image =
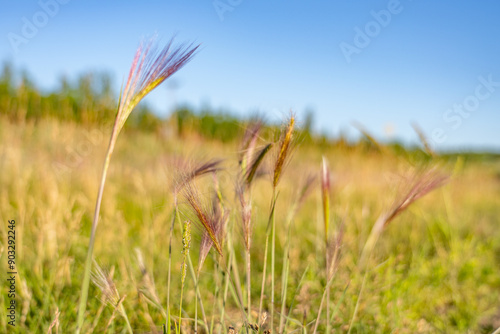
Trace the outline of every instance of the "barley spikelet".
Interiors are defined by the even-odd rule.
[[[189,255],[189,251],[191,243],[191,222],[188,220],[184,222],[183,227],[183,234],[182,238],[183,250],[182,252],[183,256],[183,261],[181,265],[181,283],[184,284],[186,276],[187,270],[187,264],[186,260]]]
[[[184,195],[192,211],[196,217],[198,222],[211,240],[214,246],[218,253],[222,256],[222,246],[218,236],[219,231],[221,228],[222,221],[218,220],[214,215],[212,211],[202,204],[201,196],[195,185],[191,183],[187,183],[184,189]]]
[[[413,203],[433,190],[442,186],[449,180],[449,176],[439,171],[435,167],[421,172],[417,172],[409,182],[406,191],[403,195],[398,197],[391,208],[385,216],[384,221],[384,226],[388,225],[392,220],[405,210]]]
[[[173,39],[164,47],[159,50],[154,43],[154,38],[147,43],[141,44],[137,51],[132,64],[126,84],[121,96],[117,116],[117,131],[120,131],[131,112],[140,101],[150,92],[191,60],[199,46],[183,45],[172,47]]]
[[[246,181],[247,185],[250,185],[254,178],[259,167],[263,160],[265,156],[270,150],[272,147],[272,143],[268,143],[265,147],[261,149],[248,167],[248,168],[245,174],[246,176]]]
[[[378,239],[384,228],[400,214],[406,210],[413,203],[433,190],[438,188],[445,184],[448,180],[449,176],[439,171],[435,168],[431,168],[426,170],[416,172],[415,174],[406,185],[407,190],[397,197],[392,206],[387,212],[381,214],[375,223],[363,249],[360,260],[360,264],[364,265],[366,258],[370,255],[376,244]]]
[[[283,130],[280,137],[279,144],[279,152],[275,163],[274,170],[273,183],[273,187],[276,188],[279,182],[284,167],[290,154],[290,150],[292,142],[294,132],[295,120],[295,116],[291,115],[287,125]]]
[[[241,217],[243,233],[244,240],[246,249],[249,250],[251,246],[252,229],[251,226],[252,206],[250,201],[246,199],[245,194],[245,185],[237,185],[236,190],[236,194],[238,198],[240,206],[241,212]]]
[[[101,301],[105,304],[109,304],[114,307],[118,304],[119,300],[121,299],[117,289],[113,280],[114,268],[112,268],[109,272],[102,269],[94,259],[94,269],[91,273],[91,279],[94,284],[101,292]]]
[[[262,121],[258,120],[249,125],[246,129],[242,142],[240,152],[239,160],[238,162],[241,167],[243,171],[248,170],[248,166],[254,154],[255,149],[259,135],[263,125]]]
[[[222,160],[210,160],[203,163],[194,166],[189,166],[189,163],[181,163],[178,167],[179,172],[174,178],[174,193],[176,194],[180,192],[184,187],[187,184],[202,176],[215,173],[221,170],[221,166]]]

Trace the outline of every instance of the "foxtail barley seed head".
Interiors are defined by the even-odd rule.
[[[254,178],[259,167],[263,160],[265,156],[270,150],[272,147],[272,143],[268,143],[265,147],[261,149],[252,161],[248,166],[248,167],[245,174],[246,176],[246,180],[245,180],[247,185],[250,185]]]
[[[189,183],[202,176],[215,173],[221,170],[221,166],[222,160],[210,160],[200,164],[192,166],[188,163],[183,163],[178,167],[179,173],[175,176],[174,181],[174,193],[177,194]]]
[[[217,212],[214,212],[213,207],[202,204],[201,195],[192,182],[190,182],[185,185],[183,193],[192,211],[196,217],[199,224],[207,234],[213,245],[219,254],[222,256],[222,241],[223,225],[224,223],[222,217],[217,216]]]
[[[98,287],[101,292],[101,299],[103,303],[110,305],[115,308],[120,300],[120,296],[116,287],[113,280],[114,269],[112,268],[109,272],[102,269],[94,259],[94,269],[91,273],[91,279],[95,286]]]
[[[258,120],[252,123],[246,128],[244,136],[242,142],[240,152],[239,160],[239,164],[244,172],[245,171],[248,170],[248,166],[252,159],[259,135],[263,125],[262,121]]]
[[[243,233],[245,245],[246,249],[249,250],[251,246],[251,239],[252,235],[251,222],[252,209],[251,202],[245,198],[245,185],[236,185],[236,194],[239,200],[241,212],[241,216]]]
[[[283,130],[280,137],[279,144],[279,152],[275,163],[274,170],[273,183],[273,187],[276,188],[279,182],[283,169],[286,164],[288,158],[289,158],[292,141],[293,137],[295,122],[295,116],[291,115],[287,125]]]
[[[154,44],[154,40],[140,46],[137,51],[133,61],[125,87],[121,95],[116,121],[118,133],[120,131],[131,112],[140,101],[150,92],[191,60],[199,46],[183,45],[172,47],[173,38],[167,45],[160,50]]]
[[[388,225],[392,220],[405,210],[413,203],[433,190],[442,186],[449,180],[449,175],[443,173],[435,168],[431,168],[422,172],[422,171],[416,173],[408,183],[406,188],[406,192],[401,196],[396,199],[392,207],[385,216],[384,221],[384,226]]]

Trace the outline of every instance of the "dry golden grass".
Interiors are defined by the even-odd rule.
[[[412,205],[384,229],[367,263],[368,273],[352,332],[397,333],[438,332],[456,333],[492,331],[499,318],[500,256],[500,161],[492,159],[450,158],[440,160],[443,168],[452,174],[450,182]],[[18,316],[15,333],[58,331],[63,334],[74,330],[84,264],[98,183],[110,129],[86,129],[76,125],[45,121],[39,123],[13,124],[0,119],[0,172],[1,264],[6,267],[6,222],[15,218],[17,225],[16,235]],[[113,281],[121,296],[128,296],[121,302],[135,332],[154,332],[160,330],[167,307],[168,244],[173,205],[173,169],[179,158],[202,162],[214,158],[224,159],[224,170],[217,173],[225,207],[231,210],[227,228],[241,278],[245,276],[245,244],[241,228],[238,198],[234,197],[239,145],[206,141],[194,136],[182,140],[143,133],[124,132],[117,144],[104,195],[94,258],[105,268],[115,267]],[[340,261],[331,289],[331,328],[347,333],[364,277],[359,265],[360,255],[377,218],[393,204],[400,186],[420,159],[358,149],[298,147],[290,163],[281,176],[276,211],[276,311],[280,312],[282,252],[287,241],[286,220],[297,194],[299,181],[310,172],[320,175],[323,154],[328,159],[331,172],[330,227],[332,233],[343,217],[345,224]],[[293,301],[287,333],[307,323],[307,332],[312,330],[326,282],[324,224],[321,189],[317,186],[294,217],[290,235],[287,311]],[[252,296],[255,301],[260,294],[263,252],[273,185],[273,176],[253,179],[252,198]],[[214,318],[214,331],[219,330],[220,306],[224,285],[212,250],[200,272],[199,283],[209,323]],[[180,295],[180,265],[182,261],[182,236],[176,224],[173,241],[171,309],[177,315]],[[225,311],[223,333],[232,325],[238,332],[246,321],[229,288]],[[185,280],[183,325],[191,326],[194,315],[194,284],[189,275]],[[90,330],[101,306],[99,289],[91,285],[84,334]],[[113,308],[105,307],[97,320],[95,333],[103,332],[113,314]],[[211,201],[212,177],[197,180],[202,196]],[[117,315],[109,325],[109,333],[121,332],[127,324]],[[202,235],[193,232],[191,257],[195,258]],[[0,332],[9,332],[5,310],[0,310]],[[144,292],[145,272],[156,295]],[[2,284],[0,299],[5,306],[8,300],[6,285]],[[230,258],[226,242],[222,249],[225,266]],[[137,262],[136,247],[142,253],[142,264]],[[325,319],[322,315],[319,332],[325,331]],[[267,170],[272,170],[272,163],[267,162]]]

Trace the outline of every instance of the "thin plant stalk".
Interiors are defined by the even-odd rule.
[[[218,261],[215,261],[214,268],[214,273],[216,281],[215,288],[214,296],[214,300],[212,310],[214,310],[213,313],[210,326],[210,332],[208,333],[214,333],[215,311],[218,299],[220,292],[220,280],[218,276],[220,272],[219,264]]]
[[[133,334],[133,331],[131,325],[127,316],[123,305],[123,301],[125,297],[125,294],[120,303],[119,302],[120,313],[126,316],[122,317],[125,319],[127,329],[130,334]]]
[[[279,326],[279,333],[283,333],[283,328],[285,319],[285,315],[286,299],[288,282],[289,260],[289,247],[291,235],[291,223],[293,214],[297,205],[294,203],[287,220],[287,238],[285,243],[283,259],[282,280],[282,296],[281,300],[282,304]]]
[[[296,288],[291,302],[290,307],[288,314],[290,313],[293,308],[295,301],[295,299],[298,294],[304,280],[309,269],[309,264],[304,271],[298,284]],[[281,333],[286,333],[286,330],[289,319],[288,315],[285,319],[285,323],[284,325],[283,332]]]
[[[276,232],[276,225],[275,216],[273,213],[272,218],[272,229],[271,233],[272,237],[271,256],[271,315],[270,324],[271,330],[274,330],[274,314],[275,300],[274,302],[275,292],[274,290],[275,286],[275,254]]]
[[[172,218],[172,222],[170,227],[169,236],[169,249],[168,264],[167,285],[167,314],[170,314],[170,301],[171,279],[171,275],[172,253],[172,246],[173,232],[176,218],[177,214],[177,205],[175,205],[173,214]]]
[[[233,256],[231,265],[235,268],[232,270],[235,283],[236,290],[237,296],[239,301],[243,302],[243,294],[241,288],[241,281],[239,273],[238,265],[236,260],[236,256],[234,254],[234,247],[232,248]]]
[[[76,334],[80,333],[84,319],[84,313],[86,308],[88,295],[92,262],[92,257],[94,246],[95,238],[99,215],[102,199],[104,187],[111,158],[112,152],[113,152],[117,134],[117,128],[115,123],[109,144],[103,168],[96,204],[92,226],[87,255],[85,263],[84,278],[83,276],[81,295],[78,309],[77,326]]]
[[[275,285],[275,264],[276,224],[274,212],[274,208],[276,200],[276,191],[277,187],[290,156],[290,151],[293,143],[292,141],[295,123],[295,118],[292,114],[286,126],[282,131],[280,139],[279,152],[275,163],[273,177],[273,197],[272,210],[273,214],[271,216],[272,225],[271,230],[271,288],[271,330],[274,330],[274,302],[275,293],[274,289]]]
[[[295,215],[307,197],[311,189],[314,182],[314,176],[309,176],[306,180],[301,190],[298,194],[297,198],[288,212],[287,219],[287,235],[284,248],[283,255],[282,282],[282,296],[281,300],[282,304],[279,326],[279,333],[284,333],[285,331],[287,321],[286,310],[286,302],[288,286],[289,265],[290,261],[289,254],[291,235],[292,223]]]
[[[358,296],[353,314],[349,326],[348,334],[350,334],[352,330],[354,322],[356,318],[359,308],[360,301],[364,290],[365,285],[368,272],[368,270],[365,270],[365,271],[362,283]]]
[[[275,206],[277,198],[277,194],[273,194],[272,200],[269,219],[266,234],[266,238],[264,254],[263,267],[262,281],[260,301],[259,306],[259,310],[258,319],[262,319],[261,318],[263,307],[263,299],[265,290],[266,272],[269,242],[269,240],[271,233],[272,220],[273,220],[275,210]]]
[[[195,283],[195,292],[197,296],[197,300],[198,300],[200,304],[200,308],[202,315],[203,319],[204,327],[207,333],[209,333],[206,318],[207,320],[206,315],[202,300],[201,294],[199,289],[197,275],[196,275],[192,261],[189,256],[188,261],[188,267],[192,278]],[[195,325],[197,322],[196,320]]]
[[[188,255],[187,260],[188,266],[190,274],[195,284],[195,291],[197,298],[197,300],[199,300],[203,318],[205,330],[206,330],[208,334],[208,328],[206,320],[206,316],[201,296],[198,285],[198,278],[195,272],[190,255],[189,257]],[[181,224],[180,216],[179,214],[179,210],[176,210],[176,216],[179,224]],[[197,322],[196,320],[195,325],[196,327]]]
[[[107,324],[104,332],[106,332],[113,321],[115,317],[117,309],[121,306],[124,299],[125,299],[126,295],[124,295],[119,301],[118,303],[113,310],[112,314]],[[129,323],[127,319],[127,327],[129,331],[129,333],[133,333]]]
[[[231,235],[229,231],[227,246],[228,244],[228,246],[229,251],[228,268],[227,270],[228,272],[225,276],[224,291],[222,301],[221,313],[220,317],[220,321],[222,325],[221,327],[224,328],[224,332],[226,332],[225,319],[225,310],[227,298],[227,295],[229,287],[229,283],[232,266],[231,264],[232,260],[233,253],[231,250],[232,244],[230,243],[231,237]],[[222,332],[219,328],[219,334]]]
[[[329,259],[328,244],[328,239],[330,220],[330,189],[331,191],[330,175],[326,158],[323,155],[322,168],[322,195],[323,209],[324,223],[325,245],[325,258],[326,280],[329,281],[329,261],[334,259]],[[329,317],[330,305],[330,289],[329,286],[326,290],[326,332],[330,334],[330,322],[328,321]]]
[[[198,298],[195,298],[195,317],[194,332],[197,333],[198,331]],[[197,288],[197,284],[199,279],[199,275],[197,275],[197,278],[195,284],[195,292]]]
[[[112,155],[118,136],[128,117],[140,101],[150,92],[187,63],[191,59],[198,47],[190,47],[185,48],[181,46],[171,50],[172,40],[163,49],[158,52],[154,46],[152,41],[144,47],[139,47],[134,58],[125,87],[120,98],[116,116],[104,163],[98,192],[85,264],[84,272],[78,309],[76,333],[79,334],[81,332],[85,316],[85,312],[87,304],[93,253],[96,234],[105,183]]]
[[[191,240],[191,226],[189,221],[186,221],[183,226],[183,236],[182,240],[183,246],[183,260],[181,266],[181,285],[179,313],[179,325],[178,330],[180,334],[181,329],[182,319],[182,312],[183,294],[184,288],[187,269],[186,261],[189,256],[189,252]]]
[[[248,313],[247,317],[249,322],[252,322],[251,305],[251,260],[250,249],[246,249],[246,255],[245,259],[246,263],[246,275],[247,295],[247,305]]]

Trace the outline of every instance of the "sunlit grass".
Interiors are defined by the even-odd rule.
[[[361,255],[377,218],[392,206],[414,163],[401,156],[362,149],[320,148],[299,145],[281,177],[276,205],[275,274],[275,327],[281,324],[283,281],[288,284],[286,297],[287,333],[305,326],[312,333],[327,281],[325,273],[325,228],[322,193],[318,183],[296,214],[288,234],[287,216],[308,173],[316,173],[319,182],[323,155],[331,172],[330,227],[332,234],[344,220],[344,233],[339,264],[330,288],[329,314],[333,331],[347,332],[358,302],[358,311],[352,325],[352,333],[368,332],[385,333],[397,329],[400,333],[432,332],[463,333],[468,331],[490,333],[499,325],[500,233],[498,226],[500,211],[500,161],[440,159],[443,170],[453,173],[449,183],[416,202],[384,229],[363,268],[359,266]],[[113,281],[123,300],[121,304],[133,330],[138,332],[159,331],[166,321],[168,264],[168,242],[174,207],[172,171],[182,157],[201,164],[212,158],[222,158],[224,170],[217,173],[225,208],[230,209],[226,240],[222,247],[223,258],[212,248],[201,270],[198,281],[209,328],[225,333],[231,325],[238,331],[244,327],[246,316],[238,302],[239,294],[246,307],[246,249],[239,210],[241,206],[234,193],[240,143],[221,144],[191,136],[167,139],[151,134],[125,131],[117,143],[103,200],[99,233],[94,250],[94,257],[104,269],[114,268]],[[18,326],[12,331],[6,322],[5,307],[0,312],[0,332],[45,332],[54,322],[58,313],[59,333],[74,331],[82,277],[101,165],[107,143],[105,135],[79,154],[87,157],[76,163],[68,162],[68,149],[80,147],[94,132],[76,125],[45,121],[34,124],[14,124],[2,119],[0,123],[1,184],[0,205],[2,244],[6,239],[6,221],[13,218],[17,221],[18,305]],[[256,324],[262,277],[264,251],[273,183],[273,160],[270,154],[261,167],[269,173],[252,181],[251,303]],[[127,325],[123,317],[113,314],[115,308],[102,306],[100,290],[91,284],[83,333],[90,331],[95,323],[95,333],[101,333],[109,324],[108,333],[122,332]],[[182,233],[176,222],[172,240],[172,274],[170,304],[172,322],[178,322],[181,289]],[[196,296],[192,277],[188,273],[184,282],[182,326],[194,326]],[[196,181],[203,201],[210,203],[213,180],[210,174]],[[190,255],[196,263],[202,233],[193,230]],[[241,279],[238,287],[231,267],[229,284],[226,280],[232,248]],[[263,307],[269,314],[264,329],[269,324],[271,300],[269,274]],[[289,270],[283,270],[283,252],[289,242]],[[187,202],[180,200],[182,222],[187,218]],[[326,331],[325,310],[318,326],[318,332]],[[5,306],[8,299],[6,286],[2,285],[1,300]],[[257,147],[262,148],[272,139],[264,136]],[[152,282],[158,299],[146,289]],[[362,296],[358,299],[366,268],[366,278]],[[143,264],[138,263],[136,248],[140,250]],[[219,327],[222,309],[224,325]],[[4,245],[1,258],[5,264]],[[287,281],[281,280],[287,271]]]

